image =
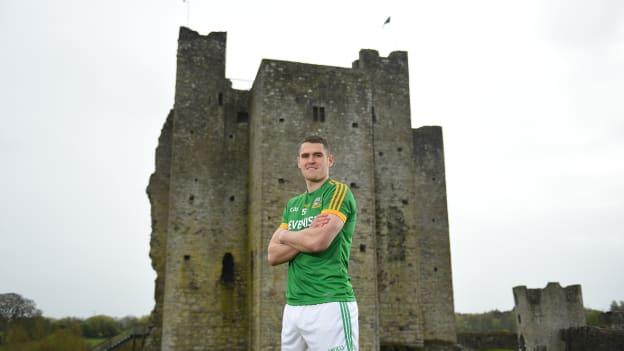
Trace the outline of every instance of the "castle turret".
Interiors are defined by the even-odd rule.
[[[419,253],[416,228],[415,207],[415,191],[413,155],[413,141],[411,129],[408,62],[406,52],[393,52],[387,58],[381,57],[373,50],[360,50],[359,60],[354,62],[353,67],[365,74],[369,80],[372,92],[370,110],[373,123],[374,164],[375,184],[375,213],[378,265],[379,317],[380,321],[380,344],[385,345],[399,344],[414,347],[423,347],[423,329],[420,290]]]
[[[420,263],[420,287],[421,305],[423,316],[424,339],[456,343],[455,317],[452,278],[451,260],[445,174],[444,149],[443,145],[442,128],[434,126],[427,126],[413,130],[414,159],[415,165],[414,179],[416,186],[415,209],[416,229],[418,240]]]
[[[243,350],[247,348],[247,336],[248,330],[246,285],[248,258],[246,253],[247,211],[246,183],[248,158],[247,147],[247,126],[236,123],[235,111],[240,108],[247,110],[245,98],[230,89],[230,83],[225,78],[225,55],[226,33],[218,33],[202,36],[185,28],[180,29],[171,153],[168,228],[162,336],[162,350],[190,350],[199,345],[208,349]]]
[[[565,328],[584,326],[586,322],[580,285],[573,285],[562,288],[557,282],[551,282],[543,289],[528,289],[524,286],[513,287],[515,305],[514,309],[516,320],[519,347],[521,351],[537,350],[564,351],[565,345],[561,338],[560,331]]]

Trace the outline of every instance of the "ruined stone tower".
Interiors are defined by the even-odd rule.
[[[566,351],[565,345],[559,332],[565,328],[584,326],[586,322],[581,290],[581,285],[573,285],[563,288],[556,282],[551,282],[543,289],[528,289],[524,286],[518,286],[513,288],[516,321],[518,337],[518,343],[520,351]]]
[[[234,90],[225,75],[226,33],[214,33],[204,36],[182,27],[179,36],[175,102],[162,131],[156,155],[156,169],[147,188],[152,207],[152,236],[150,257],[157,274],[152,332],[145,348],[152,350],[278,350],[287,266],[270,267],[265,252],[271,235],[279,224],[284,204],[291,197],[306,190],[296,165],[296,151],[301,138],[312,133],[327,137],[337,160],[330,176],[348,184],[357,200],[359,211],[349,267],[359,307],[360,350],[386,349],[396,346],[420,347],[442,343],[452,344],[456,341],[442,136],[440,127],[411,128],[407,52],[392,52],[386,59],[373,50],[362,50],[351,69],[263,59],[250,91]]]

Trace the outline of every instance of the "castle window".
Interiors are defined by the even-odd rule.
[[[237,113],[237,123],[248,123],[249,121],[249,116],[248,112],[247,112],[242,111]]]
[[[374,124],[377,121],[374,107],[373,105],[371,108],[372,120]]]
[[[221,106],[223,105],[223,93],[219,92],[218,97],[218,105]]]
[[[222,266],[221,281],[225,283],[230,283],[234,282],[234,259],[232,254],[228,252],[223,257],[222,262]]]
[[[313,115],[312,115],[314,123],[315,122],[324,122],[325,120],[325,107],[313,106]]]

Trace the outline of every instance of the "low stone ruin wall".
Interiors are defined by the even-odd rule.
[[[489,333],[462,333],[458,334],[458,343],[471,349],[477,350],[492,349],[506,349],[517,350],[518,348],[517,337],[515,333],[507,332],[491,332]]]
[[[574,327],[562,330],[561,331],[561,337],[565,344],[565,351],[617,351],[624,350],[624,330],[618,329],[612,329],[592,327]]]

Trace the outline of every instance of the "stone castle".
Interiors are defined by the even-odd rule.
[[[151,259],[157,274],[151,332],[145,350],[278,350],[287,266],[270,267],[265,254],[271,235],[280,223],[283,206],[289,198],[306,190],[296,163],[296,151],[301,138],[314,133],[328,138],[337,160],[330,176],[349,185],[357,200],[359,211],[349,267],[359,307],[360,350],[403,350],[437,348],[456,343],[442,132],[440,127],[411,128],[407,52],[394,52],[383,58],[374,50],[362,50],[350,69],[274,60],[262,60],[251,90],[235,90],[225,75],[226,32],[214,32],[205,36],[181,27],[178,45],[175,102],[162,130],[156,154],[156,168],[147,190],[151,202],[152,220]]]

